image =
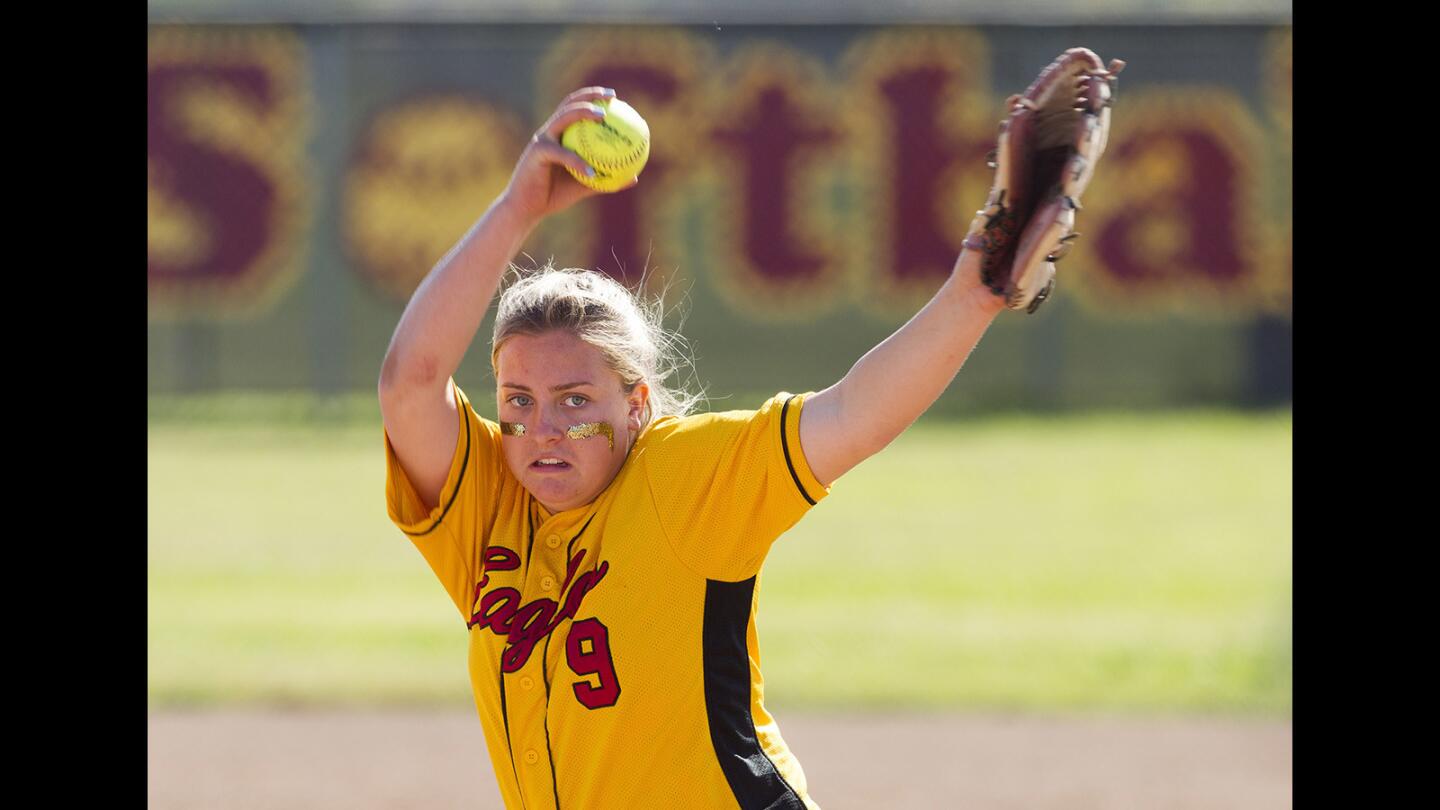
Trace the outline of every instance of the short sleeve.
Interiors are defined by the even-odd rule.
[[[463,616],[469,617],[478,562],[497,511],[505,474],[498,425],[477,415],[457,385],[454,389],[461,425],[450,469],[436,507],[428,509],[398,460],[387,433],[384,438],[386,454],[386,502],[389,519],[410,538],[435,573]]]
[[[660,524],[679,558],[694,571],[714,580],[740,581],[756,574],[773,542],[830,492],[812,473],[799,442],[800,417],[807,394],[793,395],[781,392],[755,411],[734,411],[663,420],[652,427],[641,456]]]

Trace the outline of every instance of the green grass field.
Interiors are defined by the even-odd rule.
[[[762,576],[759,624],[769,703],[781,707],[951,707],[1048,711],[1177,711],[1289,713],[1291,705],[1291,414],[1222,412],[990,418],[960,422],[923,422],[835,484],[832,495],[776,544]],[[378,419],[315,428],[295,408],[272,420],[196,416],[179,407],[152,404],[149,428],[149,694],[152,707],[249,702],[290,705],[470,703],[464,627],[422,558],[385,517],[383,457]]]

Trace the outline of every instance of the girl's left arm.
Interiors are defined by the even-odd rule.
[[[980,280],[980,252],[963,250],[946,282],[925,306],[902,327],[862,357],[840,381],[809,398],[804,404],[799,428],[803,452],[816,478],[827,486],[862,461],[882,449],[908,427],[939,397],[959,370],[997,314],[1004,308],[1004,299],[992,293]]]

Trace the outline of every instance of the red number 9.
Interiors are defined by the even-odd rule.
[[[572,686],[578,701],[591,710],[615,705],[621,692],[608,640],[608,629],[596,617],[573,622],[567,638],[566,649],[567,664],[577,676],[598,675],[598,685],[593,685],[587,680],[575,682]]]

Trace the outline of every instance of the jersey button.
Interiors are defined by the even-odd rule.
[[[523,676],[520,680],[520,684],[523,688],[528,690],[532,688],[534,684],[533,679],[529,676]]]
[[[555,586],[555,581],[551,576],[546,576],[541,579],[540,584],[543,590],[550,590]]]
[[[528,764],[535,764],[538,760],[538,754],[533,750],[528,750],[523,754],[524,761]]]
[[[546,540],[546,544],[552,549],[558,548],[560,544],[560,536],[552,534]]]

